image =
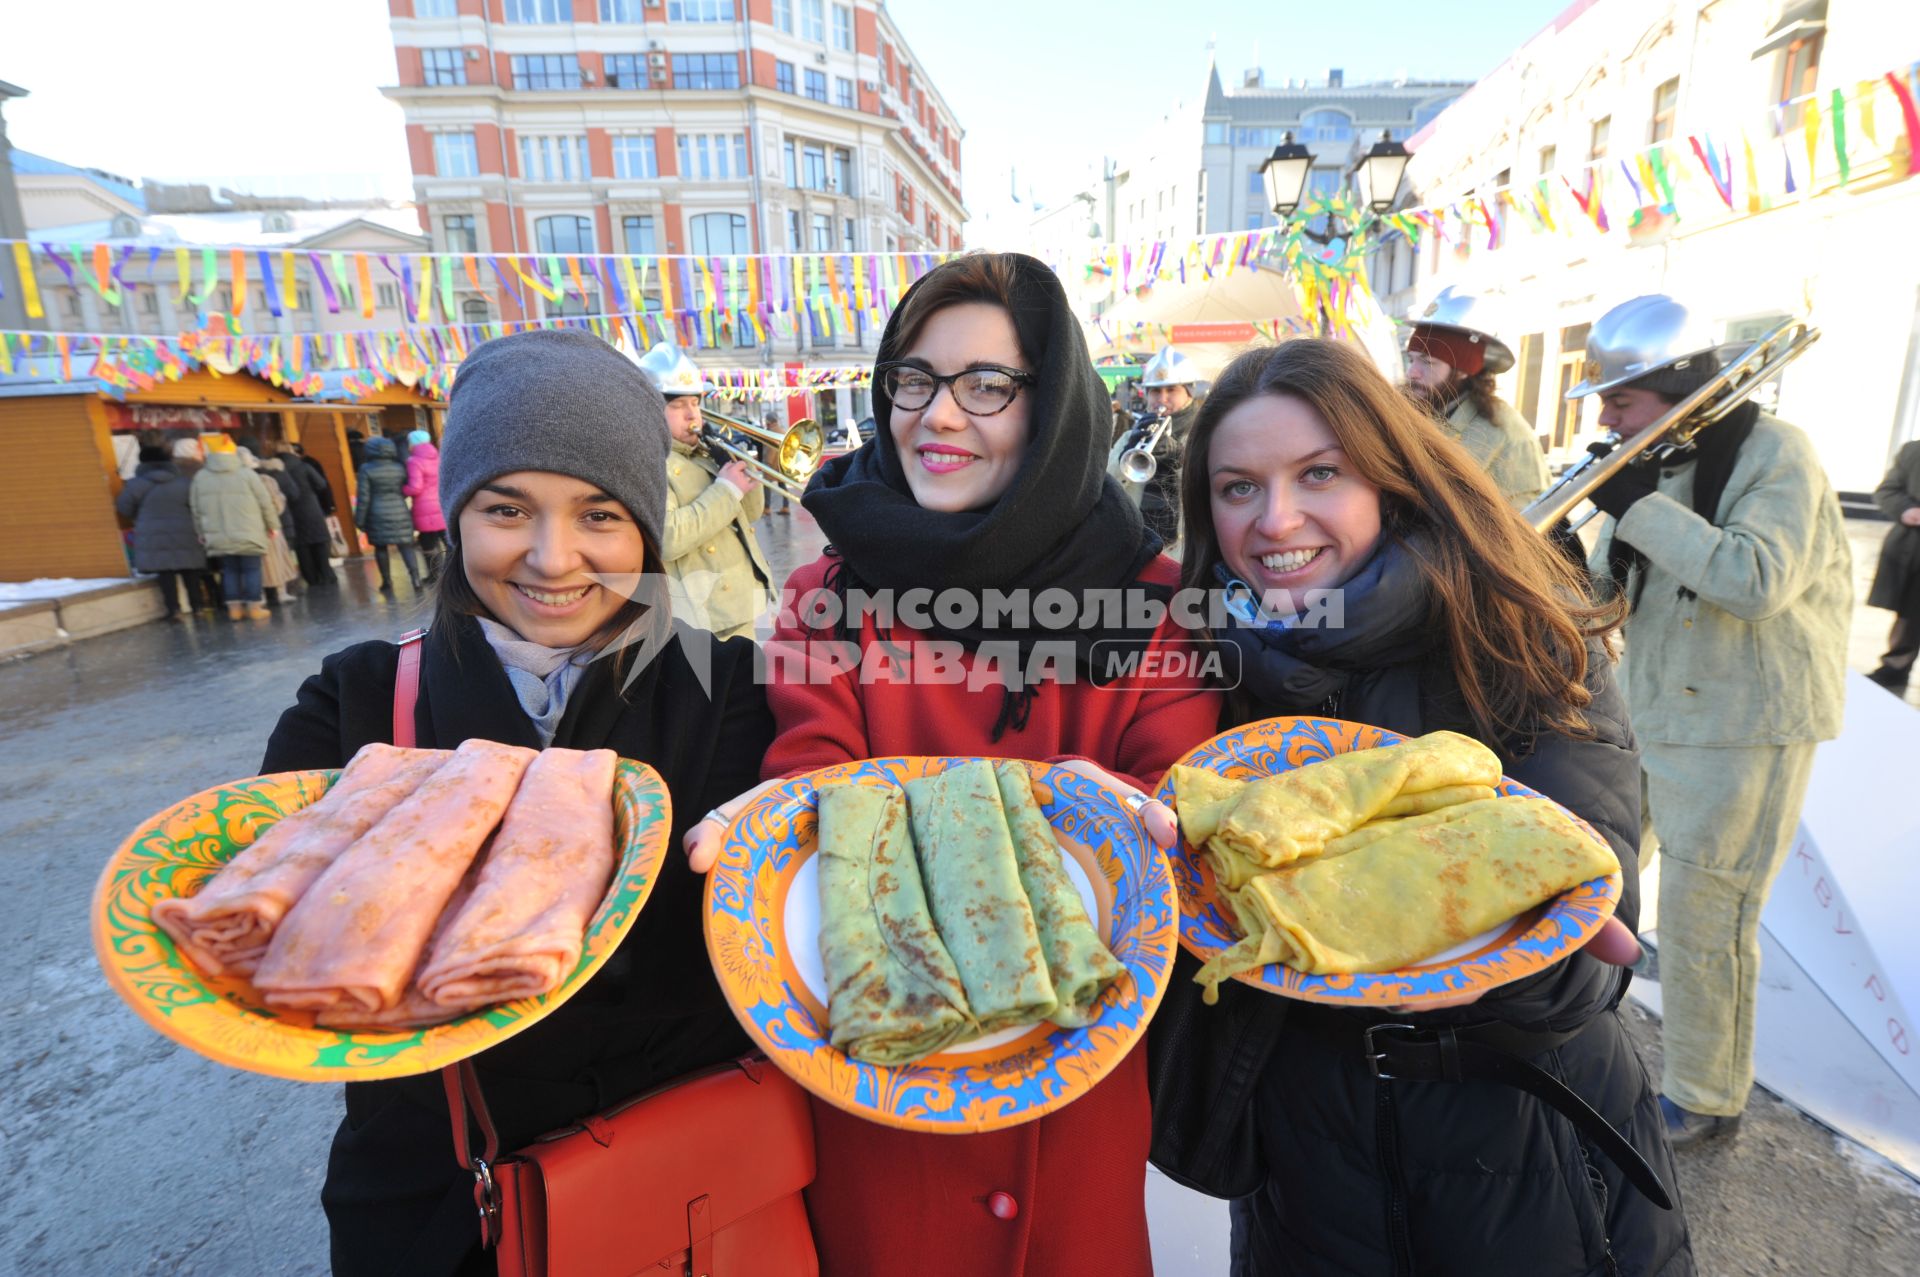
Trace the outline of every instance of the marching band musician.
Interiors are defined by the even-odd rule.
[[[1590,495],[1607,516],[1590,563],[1597,589],[1623,591],[1629,607],[1623,675],[1635,730],[1641,741],[1645,813],[1663,852],[1656,923],[1664,1017],[1661,1109],[1675,1146],[1732,1131],[1752,1087],[1760,915],[1794,838],[1817,743],[1839,734],[1852,593],[1850,552],[1837,500],[1807,434],[1747,401],[1704,429],[1679,453],[1625,465]],[[1675,299],[1656,293],[1610,309],[1590,330],[1584,379],[1566,397],[1601,396],[1600,424],[1627,440],[1656,424],[1675,404],[1711,380],[1721,365],[1701,322]]]
[[[1180,534],[1179,465],[1185,442],[1204,399],[1203,378],[1197,365],[1175,348],[1168,345],[1146,364],[1140,383],[1149,410],[1141,423],[1150,428],[1154,418],[1171,417],[1171,426],[1152,447],[1155,470],[1139,500],[1143,521],[1171,549]],[[1140,437],[1123,431],[1110,460],[1110,473],[1116,473],[1128,441]]]
[[[667,465],[668,491],[661,550],[666,572],[697,607],[687,621],[705,627],[721,638],[752,636],[755,621],[770,602],[771,572],[751,526],[765,511],[765,495],[751,468],[739,458],[720,464],[700,447],[704,380],[698,366],[682,349],[663,340],[636,361],[665,397],[667,423],[672,439]]]
[[[1495,481],[1503,496],[1518,509],[1540,495],[1550,481],[1547,465],[1534,430],[1521,414],[1494,393],[1493,378],[1515,364],[1512,350],[1492,332],[1487,300],[1449,287],[1440,292],[1411,330],[1405,353],[1409,392],[1429,409],[1447,432],[1460,441]]]

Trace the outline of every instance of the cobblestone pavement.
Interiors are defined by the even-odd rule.
[[[15,946],[15,995],[0,1006],[0,1082],[10,1100],[0,1126],[0,1273],[238,1275],[325,1272],[326,1236],[317,1200],[329,1137],[342,1109],[337,1088],[279,1081],[226,1069],[176,1047],[141,1024],[102,983],[90,948],[88,903],[103,858],[139,820],[196,788],[254,772],[273,721],[323,654],[365,637],[399,634],[425,617],[418,597],[384,598],[370,589],[371,565],[348,564],[345,588],[304,597],[256,624],[205,620],[145,626],[0,665],[0,923]],[[1737,1139],[1683,1157],[1682,1185],[1704,1273],[1920,1273],[1920,1202],[1915,1183],[1767,1096],[1758,1094]],[[763,541],[780,576],[819,552],[820,537],[810,518],[801,513],[764,520]],[[1855,655],[1870,667],[1887,615],[1861,611]],[[1652,1062],[1658,1028],[1635,1010],[1636,1037]],[[1174,1252],[1162,1259],[1161,1272],[1206,1272]],[[1155,1218],[1170,1234],[1201,1219],[1196,1208],[1183,1219]]]

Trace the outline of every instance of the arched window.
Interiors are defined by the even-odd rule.
[[[1352,118],[1343,111],[1322,108],[1304,113],[1301,117],[1299,139],[1308,142],[1318,141],[1337,142],[1352,140],[1354,128]]]
[[[537,249],[541,254],[572,254],[593,253],[595,249],[592,223],[589,218],[570,215],[541,217],[535,222]]]

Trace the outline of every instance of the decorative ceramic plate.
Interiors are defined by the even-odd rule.
[[[1619,872],[1575,885],[1551,901],[1415,965],[1379,974],[1307,975],[1277,962],[1235,978],[1287,997],[1336,1005],[1394,1005],[1411,1007],[1495,988],[1553,965],[1584,945],[1614,912],[1623,886]],[[1300,767],[1341,753],[1399,743],[1406,738],[1376,727],[1334,719],[1285,717],[1256,722],[1217,736],[1190,751],[1178,764],[1203,768],[1233,779],[1253,780]],[[1172,867],[1180,898],[1181,943],[1203,962],[1239,941],[1242,933],[1205,857],[1182,838]],[[1501,796],[1543,797],[1524,785],[1504,778],[1496,788]],[[1173,805],[1171,770],[1155,796]],[[1585,821],[1572,817],[1590,837],[1605,842]]]
[[[1095,1023],[1071,1031],[1046,1023],[1003,1030],[899,1067],[854,1060],[829,1044],[825,976],[818,943],[817,788],[838,783],[897,785],[965,760],[941,757],[894,757],[833,766],[785,782],[760,794],[735,818],[706,888],[706,931],[709,953],[724,993],[744,1027],[779,1067],[819,1098],[874,1122],[920,1132],[978,1133],[1014,1127],[1069,1104],[1108,1074],[1141,1037],[1165,990],[1177,941],[1177,907],[1168,865],[1119,794],[1069,770],[1027,761],[1034,789],[1097,931],[1126,971],[1103,995]]]
[[[292,1080],[332,1082],[365,1081],[432,1072],[517,1034],[555,1010],[593,975],[627,934],[653,887],[669,838],[671,804],[663,779],[651,767],[622,758],[614,776],[615,840],[619,857],[612,886],[589,924],[580,961],[560,987],[550,994],[503,1003],[430,1028],[396,1031],[344,1031],[315,1026],[309,1014],[273,1011],[245,979],[203,975],[151,919],[151,905],[162,898],[192,896],[224,863],[282,817],[319,799],[340,776],[333,769],[282,773],[216,786],[177,803],[143,823],[115,852],[99,879],[92,906],[94,949],[111,985],[149,1025],[175,1041],[221,1064]]]

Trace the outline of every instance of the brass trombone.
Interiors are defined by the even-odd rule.
[[[759,481],[797,501],[825,453],[825,432],[810,418],[800,420],[782,434],[702,407],[701,445],[715,461],[738,460],[747,465]],[[728,432],[742,434],[775,450],[775,462],[770,466],[757,455],[728,438]]]
[[[1655,464],[1689,444],[1701,430],[1721,420],[1817,341],[1821,332],[1803,321],[1789,320],[1762,336],[1709,380],[1632,438],[1623,440],[1612,432],[1590,446],[1589,455],[1566,471],[1551,487],[1521,512],[1536,529],[1548,530],[1624,467],[1645,455]],[[1600,512],[1595,508],[1571,525],[1575,531]]]

